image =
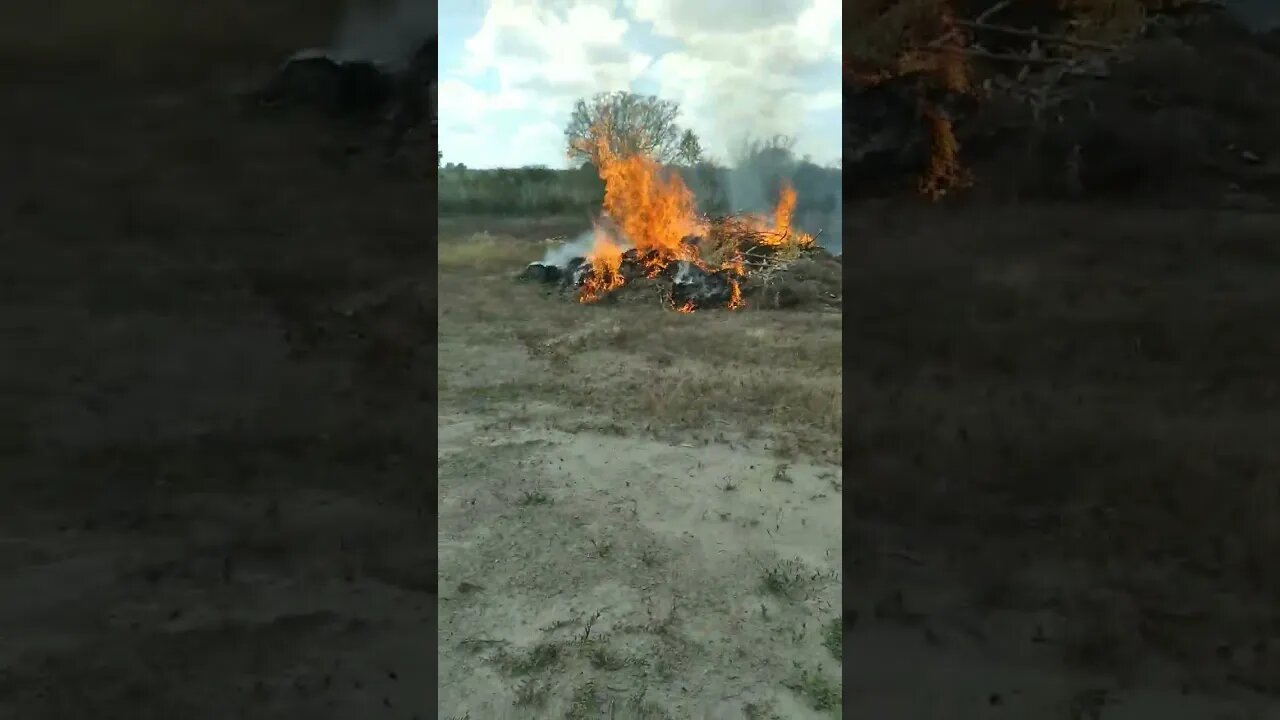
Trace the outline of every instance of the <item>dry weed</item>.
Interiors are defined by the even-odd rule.
[[[537,251],[528,242],[521,242],[510,236],[496,235],[484,232],[474,234],[464,239],[440,243],[438,250],[438,260],[440,272],[447,272],[461,270],[518,270],[522,264],[532,261]]]

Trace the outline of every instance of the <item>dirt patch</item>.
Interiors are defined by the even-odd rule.
[[[483,256],[441,276],[440,353],[441,712],[456,717],[598,716],[637,717],[837,717],[841,669],[830,629],[839,626],[840,560],[839,315],[807,312],[673,312],[654,302],[583,305],[512,280],[508,257],[520,248],[531,261],[545,252],[537,232],[475,238],[462,231],[441,237],[441,257]],[[454,248],[473,241],[486,252]],[[775,372],[779,365],[808,372]]]

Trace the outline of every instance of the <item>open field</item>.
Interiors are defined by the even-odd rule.
[[[1280,458],[1274,442],[1280,386],[1273,369],[1279,353],[1280,287],[1274,282],[1280,261],[1280,215],[1194,209],[1168,210],[1098,205],[922,207],[917,203],[865,202],[847,207],[845,463],[851,507],[844,520],[846,575],[846,701],[856,717],[967,718],[1280,718]]]
[[[441,221],[439,335],[440,688],[442,714],[454,717],[838,717],[840,680],[840,314],[759,311],[675,313],[658,305],[585,306],[510,278],[547,248],[538,240],[585,230],[586,220],[445,219]]]

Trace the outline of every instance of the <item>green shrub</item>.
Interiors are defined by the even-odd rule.
[[[474,170],[456,166],[447,166],[439,171],[438,195],[439,213],[444,214],[544,215],[578,212],[589,213],[598,210],[603,200],[604,191],[603,184],[593,169],[555,170],[543,168],[494,169]]]

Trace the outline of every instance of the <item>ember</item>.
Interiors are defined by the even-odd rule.
[[[765,278],[807,254],[825,254],[812,236],[791,226],[798,196],[792,186],[783,183],[772,216],[741,215],[713,218],[697,214],[693,194],[675,172],[667,172],[656,160],[642,155],[618,155],[605,140],[607,128],[596,128],[592,151],[605,184],[604,213],[594,229],[591,249],[562,267],[546,263],[531,263],[517,278],[555,285],[574,292],[580,302],[589,304],[613,299],[617,291],[628,286],[652,285],[667,306],[682,313],[707,308],[737,309],[745,305],[743,285],[758,277]]]

